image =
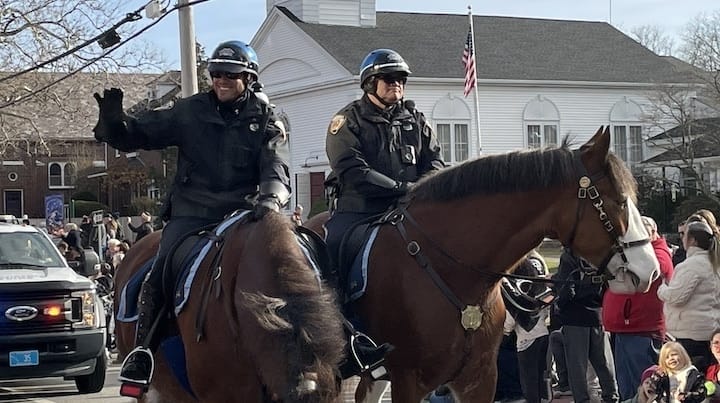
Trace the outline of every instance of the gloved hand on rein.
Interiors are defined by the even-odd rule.
[[[265,198],[257,201],[254,207],[253,212],[253,219],[257,221],[262,219],[269,211],[280,212],[280,205],[276,199],[272,198]]]

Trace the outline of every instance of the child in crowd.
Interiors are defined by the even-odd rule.
[[[658,371],[659,367],[656,365],[652,365],[652,366],[644,370],[640,379],[640,385],[635,396],[630,399],[622,401],[625,403],[651,403],[656,402],[657,394],[655,388],[655,382],[657,378],[652,376]]]
[[[706,398],[705,379],[703,374],[698,371],[696,367],[692,365],[690,357],[684,347],[679,342],[668,342],[662,348],[660,352],[659,365],[658,371],[652,376],[657,396],[655,401],[665,403],[700,403]]]

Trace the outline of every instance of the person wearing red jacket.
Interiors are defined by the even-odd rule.
[[[605,292],[603,300],[602,319],[606,330],[612,333],[614,340],[614,350],[616,374],[621,401],[632,398],[638,389],[640,376],[644,369],[658,362],[659,351],[665,338],[665,322],[663,312],[663,302],[657,297],[657,290],[664,278],[669,280],[673,271],[672,257],[666,241],[658,234],[656,222],[651,217],[643,216],[642,220],[650,236],[651,242],[660,265],[661,276],[652,283],[648,292],[628,295],[624,294],[616,294],[609,290]]]

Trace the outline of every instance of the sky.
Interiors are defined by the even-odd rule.
[[[673,38],[676,45],[680,42],[680,34],[687,23],[701,13],[709,13],[720,9],[720,3],[716,0],[510,0],[488,0],[480,1],[458,0],[376,0],[376,9],[382,11],[427,12],[461,14],[467,13],[467,8],[470,4],[474,15],[507,16],[611,22],[617,28],[627,32],[632,28],[643,25],[656,25]],[[193,6],[193,16],[196,38],[209,55],[217,44],[226,40],[239,40],[250,42],[266,16],[266,0],[210,0]],[[180,62],[178,17],[176,12],[165,18],[140,38],[161,50],[169,68],[179,68]],[[148,0],[132,0],[126,3],[127,13],[143,5]],[[147,18],[141,23],[150,23]],[[170,0],[173,6],[177,0]]]

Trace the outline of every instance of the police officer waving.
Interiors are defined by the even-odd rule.
[[[154,365],[152,354],[160,342],[151,330],[164,302],[161,287],[164,260],[175,241],[191,231],[220,221],[227,214],[237,209],[253,209],[254,219],[260,219],[270,211],[277,211],[288,202],[290,193],[287,157],[287,138],[282,123],[278,121],[266,99],[252,90],[258,80],[258,63],[255,51],[248,45],[238,40],[220,43],[210,58],[208,68],[212,81],[212,90],[180,100],[170,109],[147,112],[137,117],[126,116],[122,106],[123,92],[117,89],[104,90],[104,96],[94,94],[101,110],[94,137],[123,151],[164,149],[169,146],[178,146],[177,173],[162,217],[170,220],[164,228],[157,258],[142,287],[136,336],[136,347],[125,360],[120,375],[120,381],[146,386],[150,383]]]
[[[422,176],[444,167],[437,138],[422,113],[416,110],[412,102],[403,100],[405,85],[411,72],[406,62],[397,52],[389,49],[377,49],[367,54],[360,67],[360,81],[364,94],[362,98],[351,103],[339,111],[330,122],[326,138],[326,150],[332,171],[331,176],[336,181],[334,213],[326,224],[328,249],[336,265],[340,244],[345,231],[354,223],[386,210],[405,194],[410,186]]]

